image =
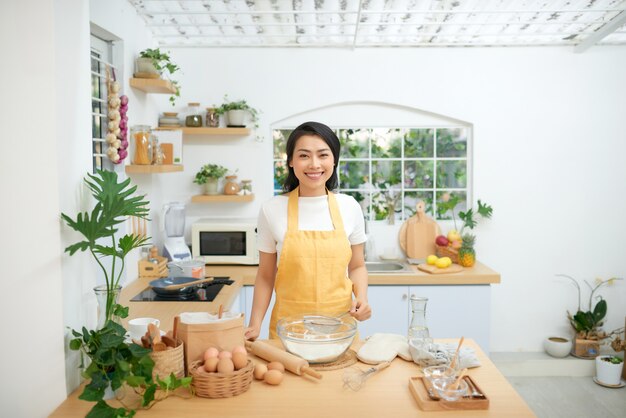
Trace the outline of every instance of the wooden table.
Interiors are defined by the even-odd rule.
[[[475,349],[482,366],[469,370],[469,374],[481,387],[490,399],[489,410],[422,412],[409,391],[408,380],[419,373],[418,365],[398,358],[393,361],[390,367],[371,377],[357,393],[342,387],[343,370],[325,371],[320,381],[287,373],[281,385],[274,387],[255,380],[248,391],[236,397],[221,399],[209,399],[201,398],[183,399],[172,397],[158,403],[149,410],[139,410],[136,416],[141,417],[285,417],[310,418],[385,417],[394,418],[426,416],[439,418],[458,417],[531,417],[535,416],[520,396],[473,341],[466,339],[464,345]],[[94,404],[77,399],[81,387],[64,401],[50,417],[84,417]],[[439,340],[443,342],[456,342],[456,340]],[[369,366],[358,364],[363,369]]]

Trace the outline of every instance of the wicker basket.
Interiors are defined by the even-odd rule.
[[[437,245],[436,248],[436,255],[439,257],[449,257],[453,263],[459,264],[459,258],[458,251],[450,247],[446,246],[447,247]]]
[[[197,369],[205,363],[202,361],[194,361],[191,365],[189,374],[192,376],[192,385],[197,396],[211,398],[223,398],[235,396],[243,393],[247,391],[251,384],[253,376],[254,363],[249,359],[246,366],[239,370],[227,374],[215,372],[212,373],[200,372]]]
[[[185,376],[184,367],[184,355],[183,342],[179,339],[177,342],[178,345],[174,348],[162,351],[154,351],[150,353],[150,357],[155,363],[153,370],[153,378],[156,378],[157,374],[163,380],[173,372],[178,379]]]

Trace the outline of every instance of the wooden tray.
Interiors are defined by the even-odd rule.
[[[420,270],[432,274],[440,274],[457,273],[463,271],[463,267],[457,264],[453,264],[448,267],[443,269],[439,268],[434,265],[424,264],[418,264],[417,267]]]
[[[485,396],[485,398],[463,398],[457,401],[447,401],[439,399],[432,399],[429,395],[422,377],[411,377],[409,380],[409,387],[412,394],[416,400],[421,410],[426,411],[466,410],[483,410],[489,408],[489,398]],[[471,381],[478,391],[486,395],[471,377],[467,376],[465,378]]]

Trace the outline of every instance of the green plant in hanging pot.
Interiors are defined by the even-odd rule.
[[[180,83],[170,77],[181,68],[176,64],[172,63],[170,58],[169,53],[162,52],[159,48],[152,49],[148,48],[139,53],[139,58],[137,58],[137,75],[152,74],[160,76],[165,76],[171,83],[175,90],[174,94],[170,96],[169,100],[173,107],[174,106],[177,98],[180,97]]]
[[[194,183],[201,185],[205,185],[206,194],[213,195],[219,194],[218,189],[218,181],[228,172],[227,168],[220,165],[214,164],[204,164],[200,169],[195,176]]]
[[[232,101],[229,100],[227,95],[224,96],[224,103],[218,107],[214,106],[217,114],[222,115],[227,114],[228,118],[228,126],[244,126],[244,118],[246,113],[250,114],[253,125],[256,130],[258,127],[258,117],[259,111],[249,105],[246,100]]]

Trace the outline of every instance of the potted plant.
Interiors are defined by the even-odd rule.
[[[227,114],[228,120],[228,126],[243,126],[245,125],[244,121],[246,113],[250,114],[255,129],[258,128],[258,111],[254,108],[247,104],[246,100],[230,101],[229,100],[226,94],[224,97],[224,103],[218,107],[214,106],[217,114],[222,115]]]
[[[161,52],[159,48],[153,49],[148,48],[140,52],[139,58],[137,58],[137,73],[134,75],[139,78],[157,78],[163,76],[166,71],[169,75],[166,77],[171,83],[176,92],[169,98],[170,103],[174,106],[177,97],[180,97],[180,86],[178,82],[169,77],[181,68],[179,66],[171,62],[170,57],[168,53]]]
[[[96,175],[88,174],[84,180],[96,202],[91,212],[79,213],[75,219],[63,213],[61,218],[73,229],[81,234],[84,239],[67,247],[65,251],[72,255],[79,251],[89,251],[104,274],[106,284],[93,289],[98,297],[98,324],[95,330],[89,330],[84,326],[81,331],[71,330],[74,337],[70,342],[70,349],[80,351],[82,375],[89,380],[79,398],[96,403],[87,417],[123,417],[135,415],[126,408],[114,408],[104,402],[126,383],[142,394],[142,406],[148,406],[153,402],[156,389],[163,385],[163,381],[152,379],[153,361],[149,355],[151,351],[126,340],[126,331],[117,321],[128,316],[128,308],[117,304],[117,298],[121,289],[119,284],[124,268],[126,255],[134,249],[147,244],[149,237],[127,234],[116,240],[119,225],[130,216],[147,219],[148,213],[148,202],[143,195],[135,196],[136,186],[130,186],[130,178],[119,183],[116,172],[97,170]],[[188,386],[190,382],[168,379],[169,385]],[[106,258],[111,258],[110,262],[102,262]],[[106,245],[106,240],[110,240],[110,245]],[[87,365],[85,357],[90,360]]]
[[[567,311],[567,317],[576,334],[572,350],[572,354],[577,357],[591,359],[598,356],[601,341],[610,337],[614,332],[608,334],[601,329],[608,310],[607,302],[600,296],[594,297],[595,293],[602,287],[606,285],[610,286],[617,280],[622,280],[619,278],[612,278],[605,280],[598,278],[594,287],[585,280],[584,282],[590,290],[587,311],[581,310],[581,289],[576,279],[564,274],[558,274],[557,277],[564,277],[570,280],[576,286],[578,294],[578,306],[574,315]],[[597,303],[592,306],[594,299],[599,299]]]
[[[624,362],[622,358],[612,355],[600,355],[595,358],[596,364],[596,375],[595,380],[600,384],[611,386],[617,386],[621,384],[621,376]]]
[[[228,171],[228,169],[220,165],[214,164],[207,164],[202,166],[195,176],[194,183],[201,185],[205,185],[205,194],[211,195],[215,195],[219,194],[218,189],[218,180],[225,175]]]

